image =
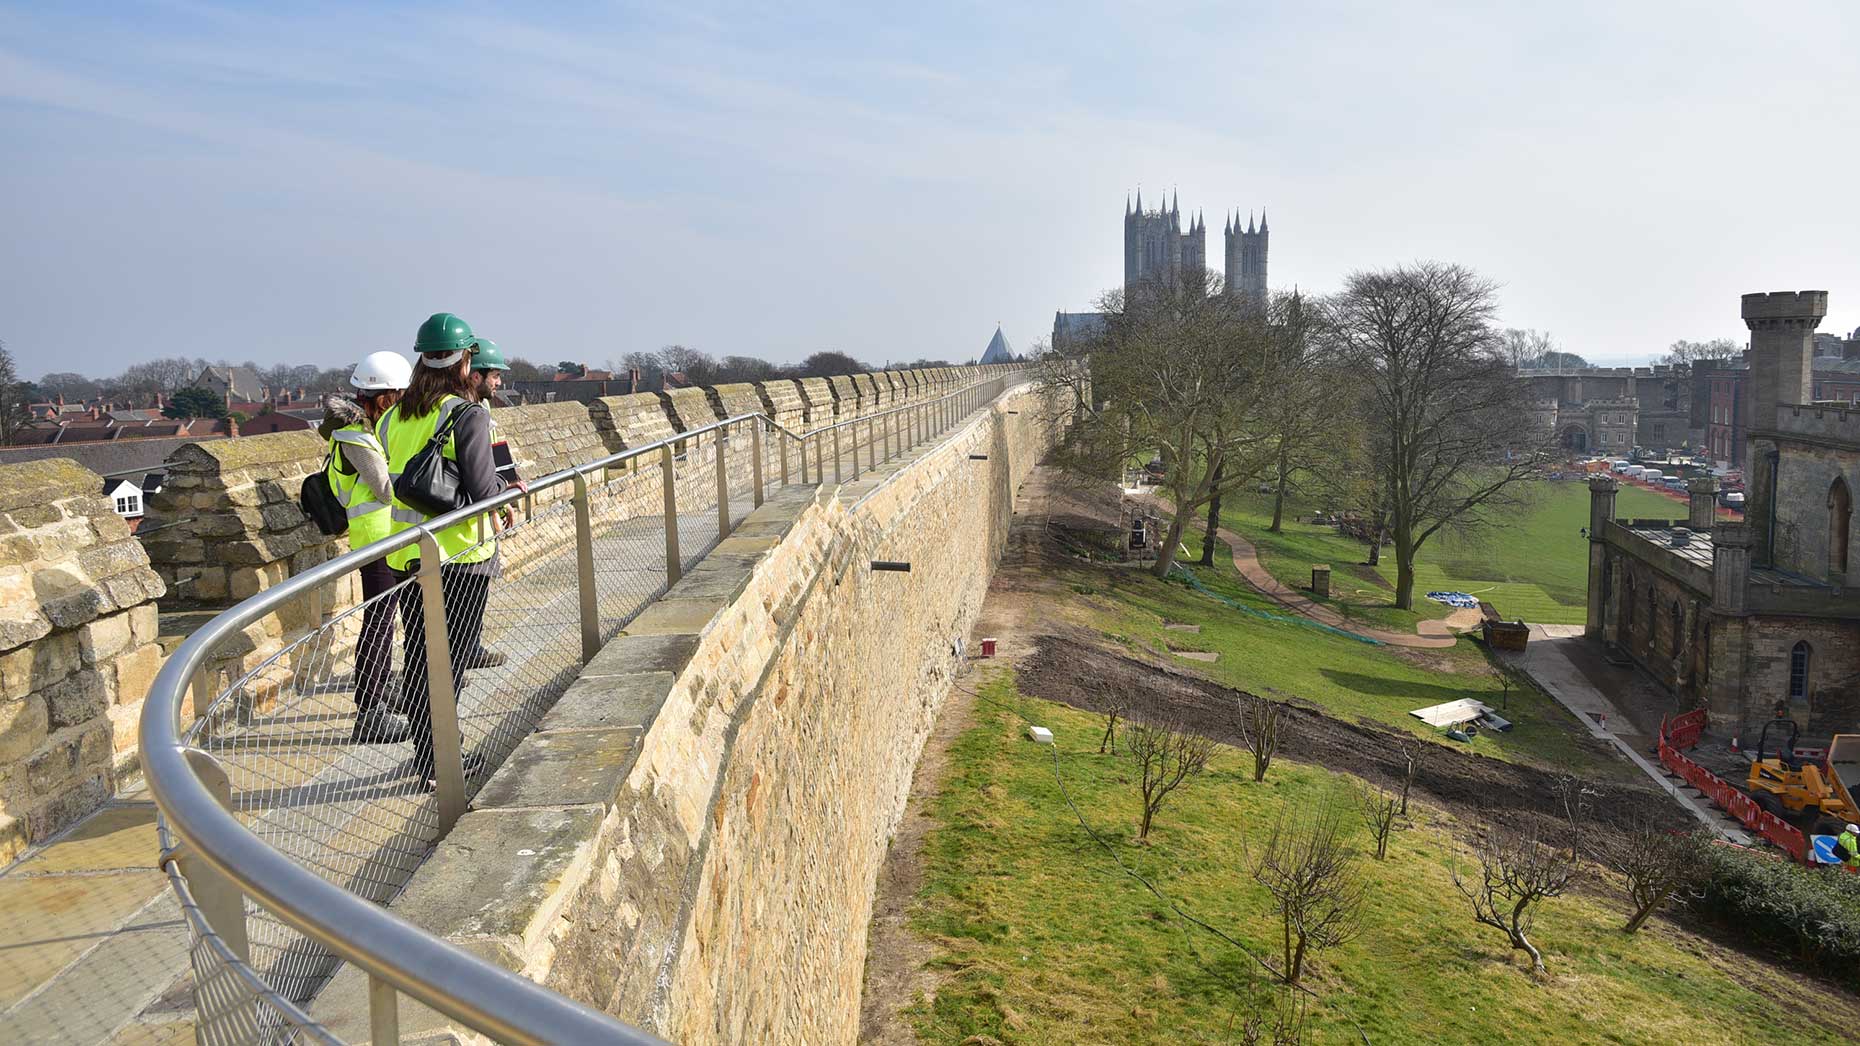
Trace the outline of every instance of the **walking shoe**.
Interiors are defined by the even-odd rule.
[[[489,668],[504,665],[507,661],[506,655],[500,651],[481,647],[464,661],[464,668]]]
[[[390,744],[405,742],[411,737],[410,723],[406,718],[391,711],[387,706],[377,704],[359,711],[353,724],[350,739],[351,743]]]
[[[476,753],[465,753],[462,758],[463,777],[468,781],[482,775],[486,768],[485,759]],[[436,776],[427,776],[425,780],[425,787],[428,792],[437,792],[438,782]]]

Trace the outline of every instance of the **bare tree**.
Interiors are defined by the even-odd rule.
[[[1376,842],[1376,860],[1386,860],[1388,840],[1396,826],[1402,800],[1398,796],[1378,786],[1363,782],[1358,787],[1358,801],[1367,824]]]
[[[1535,367],[1547,356],[1557,351],[1557,343],[1549,333],[1532,329],[1507,328],[1498,334],[1499,354],[1515,369],[1527,369]]]
[[[101,390],[100,383],[78,373],[72,372],[55,372],[46,374],[38,383],[48,396],[62,395],[70,402],[81,402],[98,395]]]
[[[1260,695],[1244,692],[1238,700],[1239,709],[1238,726],[1244,746],[1253,757],[1253,780],[1257,783],[1263,781],[1279,744],[1281,722],[1285,706]]]
[[[755,357],[739,355],[724,356],[719,365],[717,379],[721,382],[749,382],[771,380],[781,375],[783,369],[771,362]]]
[[[173,392],[193,381],[208,364],[206,360],[181,357],[152,359],[132,365],[110,384],[128,393],[151,394],[157,392]]]
[[[1675,365],[1693,363],[1706,360],[1728,360],[1736,357],[1741,350],[1738,343],[1729,338],[1722,337],[1701,342],[1695,342],[1682,339],[1674,341],[1660,362]]]
[[[1484,509],[1509,501],[1521,481],[1537,476],[1549,437],[1520,424],[1532,393],[1503,357],[1492,322],[1496,309],[1495,285],[1460,266],[1427,262],[1387,270],[1351,274],[1343,291],[1326,304],[1324,330],[1337,356],[1354,364],[1364,388],[1363,405],[1375,449],[1369,457],[1382,490],[1397,564],[1395,607],[1413,608],[1416,555],[1428,540],[1444,528],[1468,529],[1481,523]]]
[[[1118,721],[1127,711],[1127,702],[1113,698],[1112,702],[1106,714],[1106,727],[1105,732],[1101,739],[1099,754],[1106,754],[1108,745],[1109,754],[1116,755],[1116,729]]]
[[[0,444],[11,444],[33,421],[30,405],[32,401],[32,385],[19,379],[13,357],[0,340]]]
[[[821,377],[868,372],[869,366],[843,352],[833,351],[823,351],[809,355],[799,367],[799,377]]]
[[[1099,299],[1106,323],[1094,336],[1067,339],[1044,354],[1038,375],[1048,386],[1069,389],[1075,415],[1056,460],[1071,472],[1114,478],[1134,458],[1158,455],[1165,468],[1161,488],[1171,503],[1171,516],[1152,574],[1167,577],[1188,526],[1211,501],[1254,480],[1272,459],[1274,448],[1269,416],[1258,405],[1272,393],[1283,344],[1304,341],[1304,312],[1282,297],[1264,311],[1219,293],[1219,276],[1210,274],[1207,286],[1159,286],[1126,300],[1121,291],[1109,291]]]
[[[1271,994],[1270,1001],[1263,1004],[1255,998],[1240,1029],[1239,1041],[1244,1046],[1298,1046],[1303,1042],[1307,1011],[1307,997],[1302,991],[1289,987],[1282,987]]]
[[[1125,729],[1126,748],[1139,773],[1141,808],[1138,842],[1145,844],[1155,816],[1168,796],[1191,778],[1203,773],[1216,745],[1212,739],[1189,731],[1160,708],[1151,706],[1146,719],[1133,719]]]
[[[1632,913],[1623,928],[1624,933],[1634,934],[1651,915],[1669,903],[1685,901],[1695,896],[1704,874],[1707,837],[1701,831],[1679,832],[1661,829],[1650,823],[1643,823],[1610,846],[1606,855],[1607,863],[1623,877]]]
[[[718,372],[718,365],[715,359],[705,352],[675,344],[663,347],[657,354],[657,361],[662,370],[669,373],[681,373],[690,384],[697,385],[715,384]]]
[[[1401,760],[1403,775],[1399,799],[1399,814],[1407,817],[1409,797],[1413,784],[1429,753],[1429,743],[1417,738],[1410,738],[1397,742],[1397,751]]]
[[[1281,918],[1283,966],[1279,974],[1287,985],[1298,985],[1308,956],[1312,951],[1342,944],[1357,934],[1364,887],[1352,868],[1351,855],[1343,843],[1338,809],[1333,803],[1303,817],[1282,813],[1263,849],[1252,862],[1252,876],[1273,897],[1273,911]]]
[[[1562,895],[1572,886],[1580,870],[1572,818],[1567,840],[1549,838],[1550,832],[1540,820],[1521,830],[1493,829],[1476,852],[1480,867],[1476,881],[1456,864],[1450,869],[1454,886],[1471,905],[1474,921],[1505,933],[1512,949],[1526,951],[1536,973],[1546,972],[1541,952],[1530,939],[1536,907],[1544,900]]]

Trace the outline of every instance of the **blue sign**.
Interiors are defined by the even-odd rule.
[[[1837,864],[1841,863],[1835,852],[1836,844],[1838,837],[1833,835],[1814,835],[1810,837],[1812,860],[1817,863]]]

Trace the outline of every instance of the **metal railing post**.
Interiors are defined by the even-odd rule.
[[[398,1018],[397,993],[391,984],[377,977],[369,975],[369,986],[370,1036],[373,1044],[398,1044],[400,1040]]]
[[[762,420],[757,417],[749,422],[751,430],[753,466],[752,471],[754,489],[753,496],[753,506],[760,507],[764,501],[764,474]],[[782,470],[784,484],[786,480],[786,461],[784,452]]]
[[[250,949],[247,931],[243,894],[229,877],[198,856],[193,846],[183,843],[178,853],[181,874],[187,881],[208,924],[240,961],[250,963]],[[229,774],[212,755],[201,749],[189,748],[184,752],[189,767],[222,808],[232,814],[233,808]]]
[[[717,483],[719,523],[719,539],[727,536],[730,530],[730,517],[729,492],[727,470],[726,429],[718,429],[715,444],[715,465],[717,476]]]
[[[775,437],[779,447],[780,471],[780,481],[783,486],[789,485],[789,456],[788,435],[785,431],[778,433]],[[805,454],[805,445],[801,449],[801,482],[806,483]]]
[[[584,665],[592,661],[601,647],[600,621],[594,564],[590,498],[586,476],[577,470],[573,478],[573,502],[575,519],[576,563],[578,586],[582,661]]]
[[[679,544],[673,449],[669,444],[661,447],[661,465],[663,481],[663,509],[666,543],[667,586],[676,584],[682,575],[681,559]]]
[[[457,691],[451,663],[441,569],[443,555],[433,534],[422,526],[418,543],[420,558],[417,578],[422,602],[433,764],[432,770],[437,782],[439,835],[446,834],[465,810],[462,739],[457,720]]]
[[[888,411],[883,417],[883,437],[884,460],[889,463],[894,457],[895,443],[895,432],[897,415],[896,411]]]
[[[867,418],[867,452],[868,468],[876,469],[878,465],[877,452],[878,430],[877,431],[878,419],[874,418]]]
[[[840,428],[836,425],[832,430],[832,447],[834,455],[834,466],[835,484],[843,483],[842,472],[842,459],[840,433]]]

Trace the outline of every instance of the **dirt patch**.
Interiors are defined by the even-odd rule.
[[[1042,636],[1017,671],[1020,691],[1087,711],[1106,712],[1115,707],[1140,709],[1149,702],[1162,701],[1190,728],[1230,744],[1240,744],[1237,701],[1244,693],[1161,665],[1146,662],[1067,636]],[[1416,797],[1489,824],[1518,827],[1557,813],[1566,775],[1433,745],[1413,788]],[[1336,719],[1302,702],[1288,699],[1280,752],[1284,757],[1350,773],[1386,787],[1399,787],[1402,773],[1398,744],[1413,737]],[[1687,827],[1685,816],[1665,795],[1648,788],[1576,779],[1588,808],[1586,830],[1615,836],[1649,823],[1678,828]]]

